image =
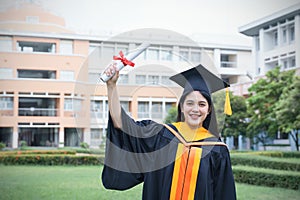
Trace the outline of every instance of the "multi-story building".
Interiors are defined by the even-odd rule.
[[[201,63],[230,83],[235,83],[246,80],[251,56],[251,48],[246,46],[209,44],[201,45],[182,35],[167,30],[145,29],[130,31],[113,37],[101,36],[81,35],[66,29],[64,19],[37,5],[24,3],[20,6],[14,6],[0,13],[0,141],[6,143],[7,147],[16,148],[20,145],[20,141],[25,141],[30,146],[51,146],[55,147],[72,146],[77,146],[83,141],[97,148],[103,141],[108,118],[108,107],[105,83],[99,82],[99,75],[111,61],[113,55],[117,55],[121,49],[126,54],[145,41],[151,43],[150,47],[134,61],[137,65],[133,68],[127,67],[122,70],[119,82],[119,91],[121,103],[125,111],[136,119],[151,118],[161,123],[170,108],[175,105],[182,89],[169,81],[169,76]]]
[[[235,84],[234,89],[235,94],[242,95],[248,95],[248,89],[252,84],[254,82],[265,75],[269,70],[273,69],[277,66],[280,66],[281,70],[289,70],[293,69],[296,70],[296,74],[300,75],[300,3],[284,9],[240,27],[239,31],[243,34],[252,37],[252,60],[254,64],[252,73],[253,79],[252,81]],[[274,144],[289,144],[294,145],[294,141],[290,143],[288,139],[289,134],[282,134],[278,132]],[[286,150],[290,150],[290,146],[286,146]],[[291,149],[296,149],[293,145]]]
[[[280,66],[282,70],[286,70],[295,69],[297,74],[300,74],[300,3],[299,3],[252,22],[239,28],[240,33],[253,38],[252,39],[252,59],[253,67],[250,73],[253,79],[252,81],[237,84],[235,87],[235,94],[242,95],[248,95],[248,88],[254,81],[263,76],[270,70],[275,68],[276,66]]]

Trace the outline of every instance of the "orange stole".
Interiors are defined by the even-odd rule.
[[[174,166],[173,176],[172,181],[170,197],[171,200],[190,200],[194,199],[194,195],[195,193],[198,174],[199,169],[200,165],[202,152],[202,148],[190,147],[186,147],[182,144],[178,144],[178,150],[177,148],[176,158]]]

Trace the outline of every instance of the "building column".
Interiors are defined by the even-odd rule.
[[[296,17],[295,15],[295,25],[294,23],[295,31],[295,36],[296,52],[295,50],[296,54],[295,56],[296,64],[295,62],[296,67],[300,67],[300,33],[299,35],[300,31],[300,16],[299,13]]]
[[[266,42],[265,39],[265,33],[263,28],[262,27],[259,31],[259,44],[260,50],[257,55],[256,70],[258,75],[262,75],[265,74],[265,66],[264,59],[263,55],[265,51],[265,47],[264,43]]]
[[[13,128],[12,137],[12,148],[18,148],[18,136],[19,138],[18,130],[18,126],[15,125]]]
[[[221,66],[221,53],[220,49],[214,49],[214,60],[215,68],[218,70],[220,70]]]
[[[83,142],[87,143],[90,147],[91,141],[91,133],[89,128],[83,128]]]
[[[64,127],[60,127],[59,130],[59,147],[64,147]]]

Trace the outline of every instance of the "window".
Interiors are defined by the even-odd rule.
[[[13,69],[9,68],[0,68],[0,79],[6,79],[13,78]]]
[[[102,50],[102,56],[101,56],[102,58],[111,60],[113,57],[114,54],[115,56],[115,50],[114,46],[104,46]]]
[[[221,67],[226,68],[235,68],[237,66],[236,63],[236,55],[234,54],[221,54]]]
[[[27,52],[38,52],[51,53],[55,53],[55,43],[39,42],[22,41],[18,41],[17,44],[17,49],[18,51]]]
[[[149,102],[138,102],[138,118],[149,118]]]
[[[91,112],[102,112],[103,110],[103,104],[102,102],[104,101],[91,100],[90,109]]]
[[[148,80],[149,78],[148,82],[149,80],[150,84],[154,85],[158,85],[159,83],[159,76],[153,75],[149,75]]]
[[[260,49],[260,38],[259,37],[255,37],[255,47],[258,52]]]
[[[90,43],[89,48],[89,54],[93,53],[97,48],[99,51],[99,44],[95,43]]]
[[[290,26],[289,29],[289,36],[290,42],[294,41],[295,39],[295,27],[294,26]]]
[[[67,111],[80,111],[81,109],[81,100],[77,99],[67,98],[64,101],[64,110]]]
[[[147,59],[150,60],[159,60],[159,50],[157,49],[149,49],[147,52]]]
[[[191,61],[194,62],[200,62],[201,60],[201,53],[199,52],[191,52]]]
[[[184,61],[188,60],[188,51],[184,51],[183,50],[179,51],[179,59],[180,61]]]
[[[60,45],[60,53],[63,54],[73,54],[73,41],[69,40],[61,40]]]
[[[107,112],[108,110],[108,102],[104,100],[91,100],[90,109],[91,113],[91,117],[94,118],[103,118],[103,117],[107,118],[108,114]],[[104,106],[105,104],[105,108]],[[104,113],[104,117],[103,115]]]
[[[152,118],[161,119],[162,117],[162,113],[163,115],[162,110],[162,102],[152,102],[151,116]]]
[[[146,75],[136,75],[136,82],[135,80],[136,84],[145,84],[146,82]]]
[[[126,74],[120,74],[120,78],[118,79],[118,83],[121,84],[128,84],[129,82],[128,75]]]
[[[0,51],[12,51],[12,39],[9,37],[0,37]]]
[[[288,29],[284,28],[282,30],[282,42],[284,45],[287,41],[287,30]]]
[[[274,46],[277,46],[278,44],[278,33],[279,32],[275,31],[273,33],[273,42]]]
[[[13,110],[13,97],[0,97],[0,110]]]
[[[60,80],[66,81],[70,81],[74,80],[74,71],[60,71]]]
[[[291,58],[291,67],[295,67],[296,65],[295,58],[293,58],[295,57]]]
[[[172,83],[170,79],[169,80],[169,76],[162,76],[161,79],[161,83],[164,85],[172,85]]]
[[[23,70],[19,69],[17,70],[18,74],[18,78],[22,78],[37,79],[56,79],[56,71],[39,70]]]
[[[101,129],[91,129],[91,138],[92,140],[97,139],[101,139]]]
[[[284,69],[287,69],[288,67],[288,62],[289,61],[285,60],[284,59],[283,64]]]
[[[129,106],[130,108],[130,102],[128,101],[120,101],[122,107],[128,114],[130,111]]]
[[[170,50],[162,50],[161,53],[161,60],[171,61],[172,59],[172,51]]]

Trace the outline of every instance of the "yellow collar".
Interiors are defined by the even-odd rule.
[[[211,134],[208,130],[202,127],[199,128],[195,130],[191,129],[186,123],[182,122],[175,122],[177,123],[173,123],[173,124],[177,129],[182,136],[183,136],[186,141],[197,141],[212,137],[216,137],[215,136]]]

